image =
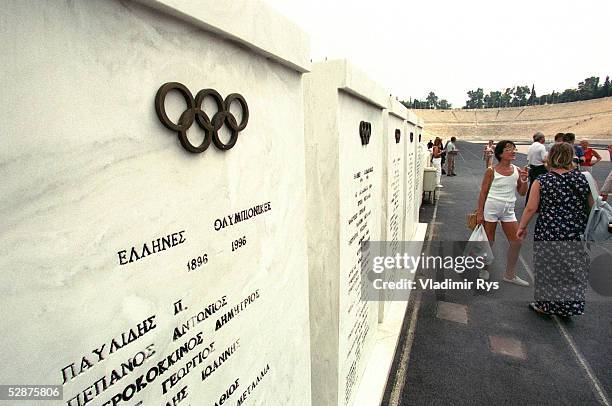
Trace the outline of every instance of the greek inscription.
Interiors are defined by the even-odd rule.
[[[191,373],[198,366],[203,362],[215,351],[214,342],[210,342],[203,350],[198,352],[180,368],[162,382],[162,391],[164,395],[167,391],[171,389],[181,381],[185,377]],[[200,340],[193,346],[192,350],[197,345],[201,344]],[[175,355],[182,358],[181,352]],[[188,348],[183,348],[183,350],[189,350],[189,346]],[[201,341],[201,336],[199,338]]]
[[[165,406],[175,406],[177,405],[188,397],[188,386],[184,386],[176,395],[172,397],[171,401],[167,402]]]
[[[106,343],[90,352],[94,355],[93,362],[84,355],[76,366],[72,363],[62,369],[61,371],[64,384],[80,375],[90,369],[93,365],[103,361],[108,355],[113,353],[142,337],[150,331],[156,328],[155,319],[155,315],[146,319],[126,332],[122,332],[120,336],[112,339],[110,343]]]
[[[252,218],[256,216],[267,212],[271,210],[271,202],[265,202],[267,203],[260,204],[248,209],[225,216],[225,217],[216,219],[213,224],[215,231],[219,231],[226,227],[232,226],[241,222]]]
[[[190,352],[197,346],[203,343],[201,332],[191,338],[176,350],[148,369],[147,372],[141,375],[132,382],[123,388],[123,390],[114,394],[109,400],[102,404],[104,406],[115,406],[124,402],[130,402],[135,395],[139,393],[150,384],[154,382]],[[196,357],[202,353],[198,353]]]
[[[269,364],[266,365],[260,372],[252,382],[248,385],[247,389],[243,392],[242,396],[238,399],[237,406],[241,406],[256,388],[268,373],[270,370]]]
[[[141,246],[134,246],[127,250],[118,251],[119,265],[125,265],[139,260],[150,255],[158,253],[186,242],[185,235],[184,237],[185,230],[184,230],[170,234],[164,237],[157,238],[149,243],[145,243]]]
[[[231,396],[236,390],[239,386],[239,379],[235,379],[235,381],[228,387],[215,404],[215,406],[219,406],[223,405],[226,401],[228,401]]]
[[[173,338],[173,342],[180,338],[184,335],[192,328],[204,321],[209,317],[214,314],[218,311],[223,307],[227,305],[227,298],[224,294],[224,296],[209,304],[203,309],[198,312],[192,316],[179,326],[174,329]]]
[[[225,325],[241,312],[248,306],[254,302],[259,296],[259,291],[258,289],[235,306],[216,321],[215,332],[221,328]]]
[[[221,354],[214,362],[210,364],[205,367],[201,374],[203,382],[205,380],[217,370],[238,350],[239,346],[239,339],[238,339],[233,343],[225,350]]]
[[[119,368],[112,370],[110,374],[103,376],[88,387],[79,393],[74,397],[68,400],[67,405],[70,406],[81,406],[90,402],[105,391],[114,385],[119,381],[141,366],[144,362],[146,360],[155,354],[154,344],[150,344],[144,350],[140,351],[126,361],[122,363]]]

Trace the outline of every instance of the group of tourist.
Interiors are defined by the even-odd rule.
[[[428,141],[427,148],[432,152],[432,158],[431,163],[436,169],[436,188],[442,188],[441,179],[441,175],[456,176],[455,169],[455,162],[458,151],[456,144],[456,137],[452,137],[443,147],[443,142],[440,137],[436,137],[434,141]],[[443,168],[445,161],[447,166],[446,170]]]
[[[555,314],[563,316],[579,315],[583,313],[588,271],[588,257],[579,251],[582,245],[570,243],[580,241],[587,224],[589,210],[593,203],[589,182],[581,170],[588,170],[602,160],[601,156],[591,148],[586,140],[580,141],[580,146],[574,145],[575,135],[571,133],[560,133],[555,136],[555,142],[546,148],[544,135],[538,131],[533,137],[533,142],[528,151],[528,167],[521,168],[511,164],[516,158],[516,145],[510,140],[499,141],[494,147],[492,140],[485,146],[483,156],[486,166],[477,206],[477,223],[482,224],[490,242],[494,242],[497,223],[501,222],[502,228],[510,244],[503,280],[520,286],[530,286],[528,282],[516,275],[515,269],[522,241],[527,235],[527,227],[534,215],[538,213],[534,235],[535,299],[529,306],[540,314]],[[515,215],[516,192],[522,196],[527,196],[526,205],[519,223]],[[601,190],[602,195],[612,192],[612,170]],[[483,279],[489,279],[489,270],[483,269],[478,276]],[[491,163],[493,155],[497,161],[496,166]],[[608,151],[612,156],[612,147],[608,146]],[[562,256],[566,261],[559,261]]]

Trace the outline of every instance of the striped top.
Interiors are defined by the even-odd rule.
[[[494,178],[490,187],[487,198],[504,202],[516,202],[516,192],[517,181],[519,176],[518,169],[515,165],[512,165],[513,169],[513,173],[508,176],[501,175],[494,169]]]

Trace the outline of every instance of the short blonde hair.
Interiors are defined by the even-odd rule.
[[[573,165],[574,149],[570,143],[564,142],[562,143],[558,143],[553,145],[550,150],[548,156],[548,161],[550,168],[572,169]]]

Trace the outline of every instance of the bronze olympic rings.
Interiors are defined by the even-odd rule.
[[[177,132],[180,143],[187,151],[194,153],[204,152],[210,146],[211,140],[219,150],[229,150],[236,144],[239,132],[246,128],[249,117],[248,106],[244,97],[236,93],[229,94],[224,100],[215,89],[203,89],[198,92],[195,98],[186,86],[177,82],[168,82],[161,86],[157,92],[155,99],[155,109],[158,117],[164,126],[173,131]],[[177,123],[171,122],[165,110],[165,101],[168,91],[177,90],[183,96],[188,108],[182,113]],[[187,137],[187,132],[195,120],[205,133],[204,139],[200,145],[193,145]],[[218,110],[211,119],[202,109],[202,102],[207,97],[211,97],[216,103]],[[241,105],[242,113],[242,119],[239,125],[234,115],[230,111],[230,106],[235,100]],[[220,140],[218,132],[226,123],[231,133],[230,139],[226,144]]]

